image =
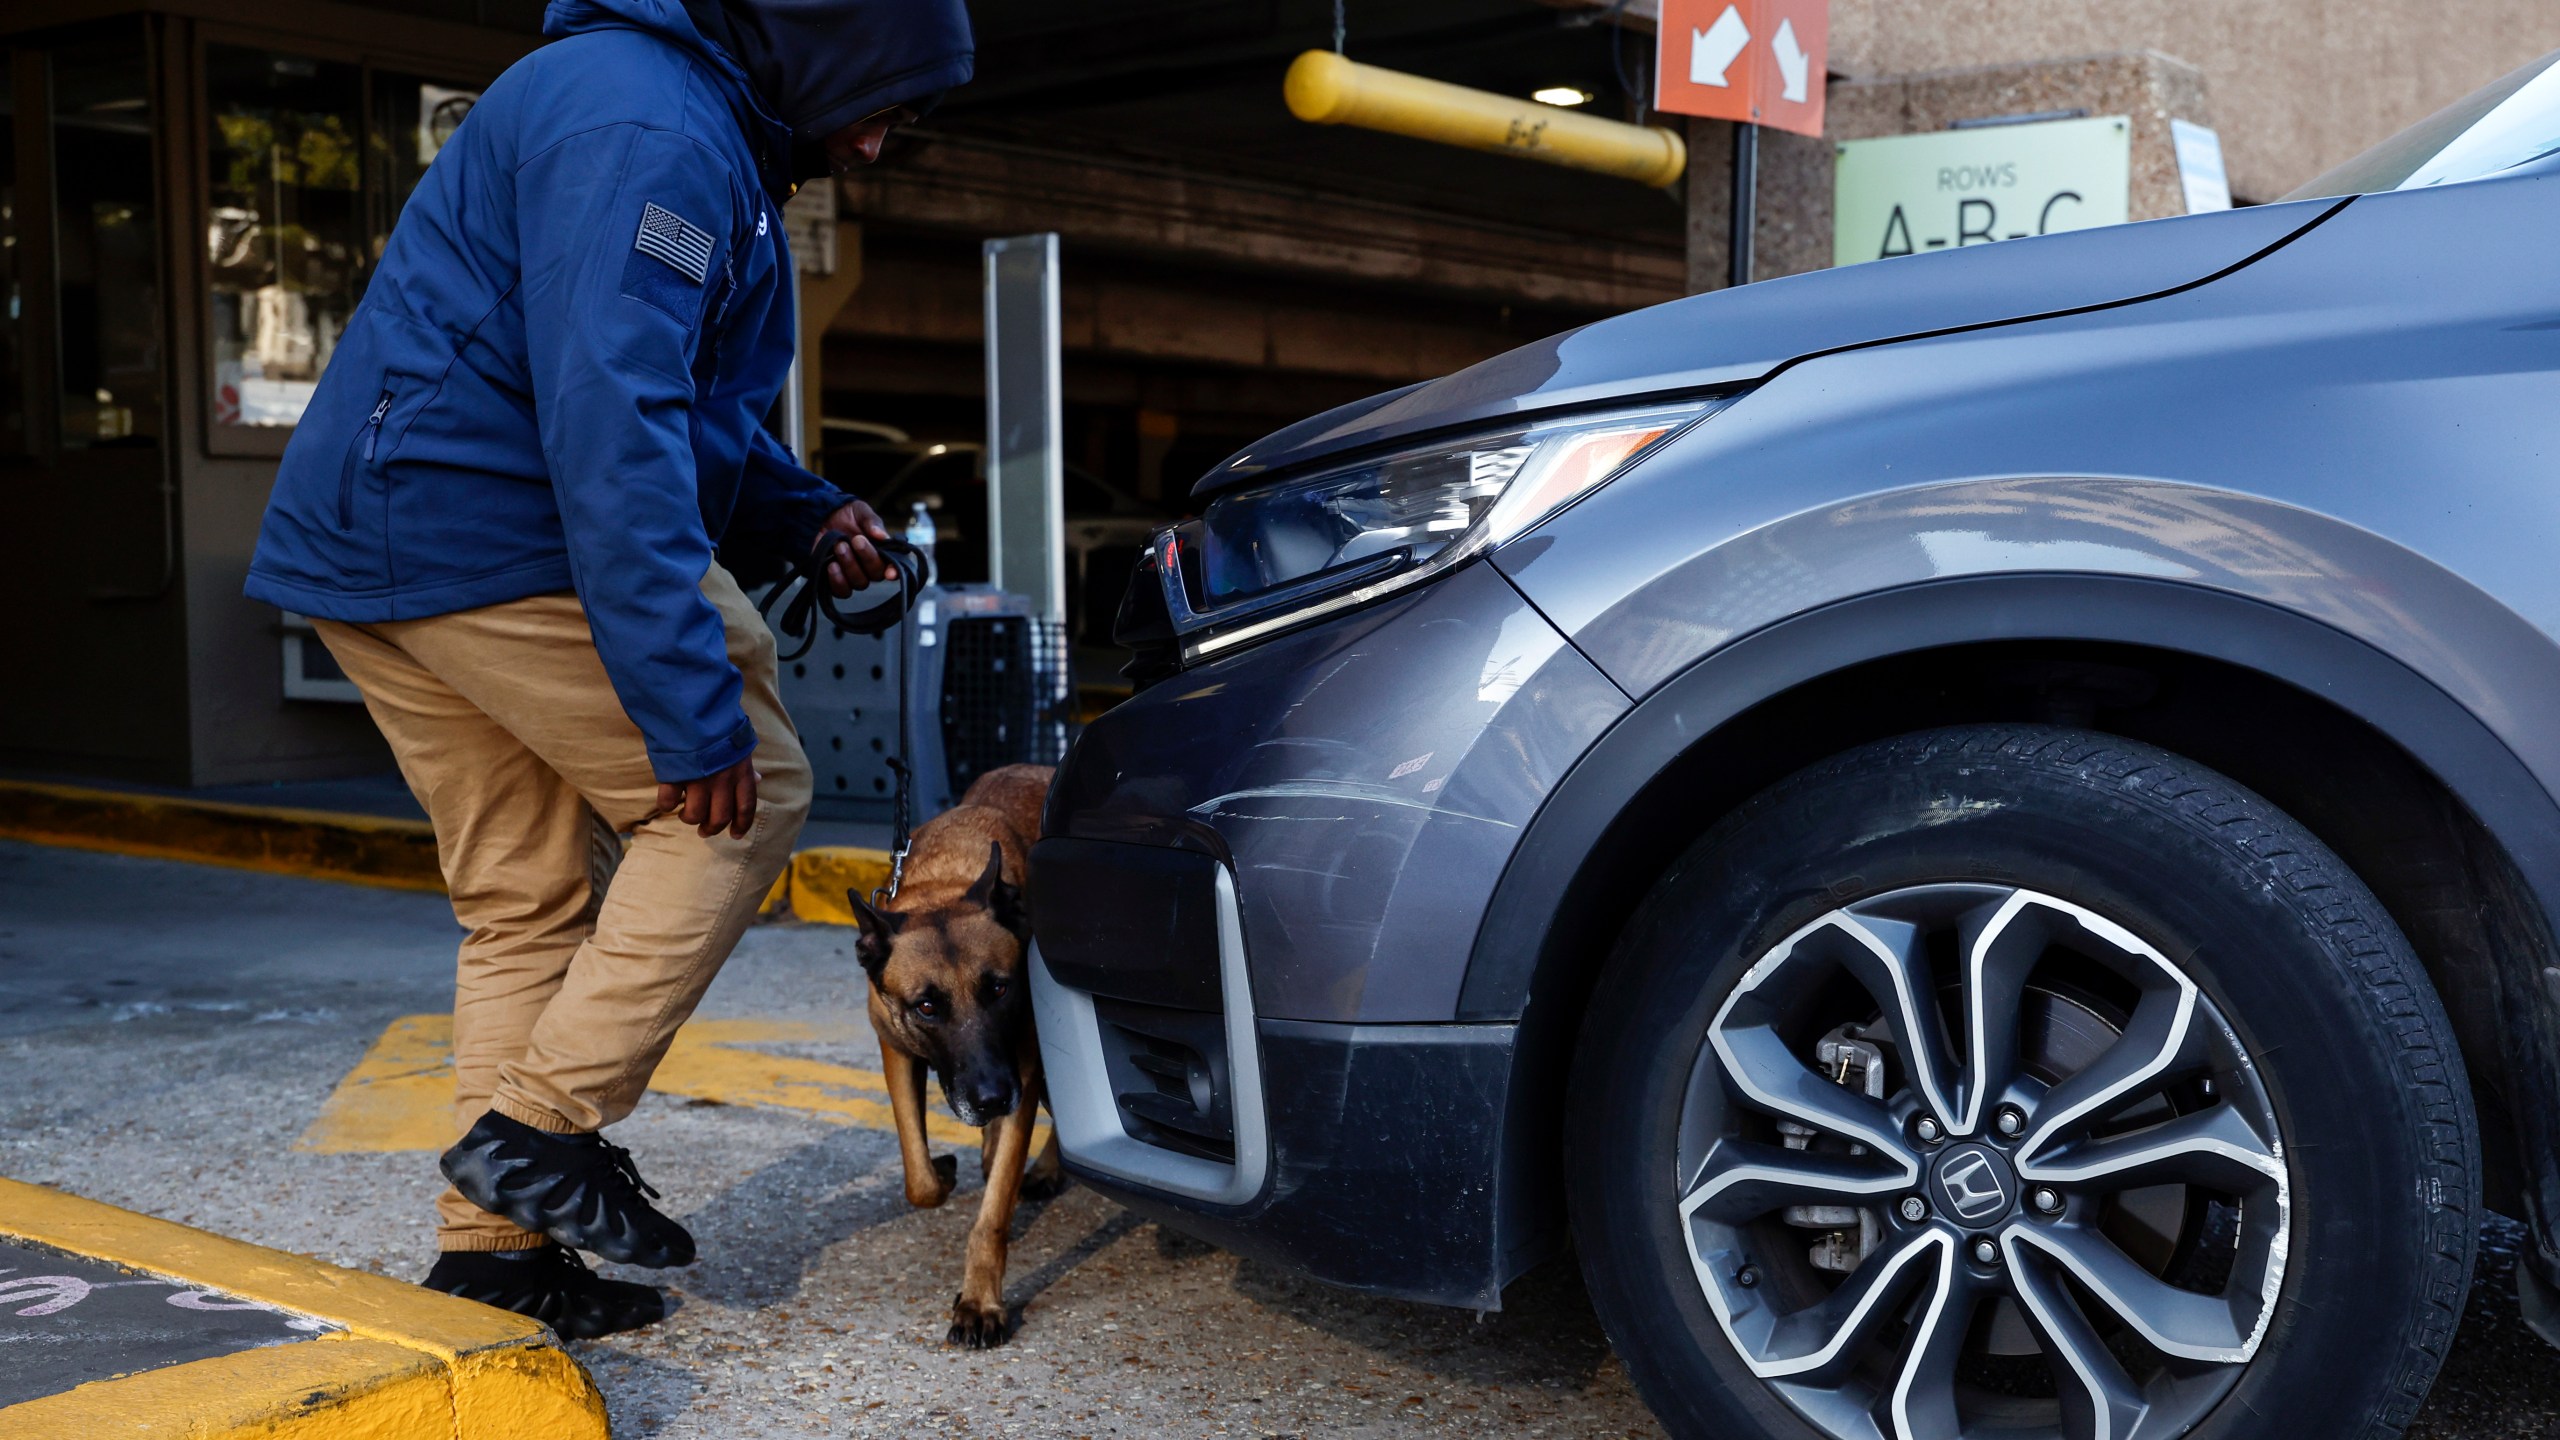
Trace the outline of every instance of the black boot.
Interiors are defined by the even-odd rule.
[[[444,1252],[421,1283],[423,1287],[519,1313],[547,1324],[564,1339],[590,1339],[656,1324],[667,1313],[663,1295],[650,1286],[595,1276],[575,1252],[549,1242],[532,1248],[486,1252]]]
[[[658,1194],[640,1178],[627,1151],[592,1133],[552,1134],[491,1111],[482,1115],[463,1139],[441,1156],[440,1170],[470,1203],[572,1249],[588,1251],[613,1261],[653,1268],[687,1265],[695,1259],[695,1244],[688,1231],[647,1203]]]

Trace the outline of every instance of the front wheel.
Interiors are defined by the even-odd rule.
[[[2077,1440],[2396,1437],[2414,1414],[2451,1338],[2470,1276],[2479,1151],[2467,1084],[2443,1008],[2406,943],[2370,892],[2307,831],[2237,784],[2156,748],[2074,731],[1983,727],[1898,738],[1835,757],[1765,792],[1689,849],[1632,919],[1595,995],[1577,1054],[1567,1155],[1574,1231],[1596,1307],[1643,1394],[1674,1434],[1749,1440]]]

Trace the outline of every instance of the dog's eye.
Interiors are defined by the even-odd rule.
[[[989,988],[990,998],[1000,998],[1008,992],[1010,987],[1009,982],[1001,980],[990,981]]]
[[[919,1017],[929,1020],[939,1018],[940,1008],[936,1001],[929,998],[915,1002],[913,1009]]]

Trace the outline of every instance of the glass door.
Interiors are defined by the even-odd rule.
[[[20,145],[30,138],[18,119],[19,56],[0,48],[0,455],[23,455],[32,447],[28,418],[27,301],[23,288],[29,247],[21,243],[26,211],[21,188]]]
[[[78,557],[80,575],[68,593],[107,608],[167,597],[177,574],[176,501],[164,437],[168,389],[161,195],[153,30],[138,16],[61,34],[44,47],[51,216],[50,276],[23,276],[28,287],[49,280],[50,382],[50,504],[61,512],[48,529]]]

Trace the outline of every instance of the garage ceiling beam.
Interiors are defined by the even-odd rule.
[[[1070,264],[1061,296],[1062,342],[1068,354],[1359,379],[1375,387],[1441,376],[1510,348],[1528,337],[1490,323],[1470,324],[1458,316],[1417,314],[1413,308],[1351,307],[1338,292],[1327,305],[1249,294],[1211,285],[1163,283],[1124,273],[1080,273]],[[982,343],[983,307],[976,269],[913,256],[881,255],[868,261],[865,286],[829,326],[828,340],[868,339],[964,346]]]
[[[1538,0],[1539,4],[1570,11],[1600,11],[1608,13],[1595,17],[1647,32],[1657,31],[1659,24],[1660,0],[1609,0]]]
[[[846,215],[881,226],[981,237],[1057,229],[1071,255],[1086,250],[1392,287],[1414,294],[1565,308],[1597,315],[1645,306],[1683,294],[1683,256],[1676,246],[1631,243],[1453,217],[1387,203],[1258,181],[1212,179],[1194,170],[1139,160],[1086,156],[976,137],[922,136],[896,162],[855,173],[842,181]]]

